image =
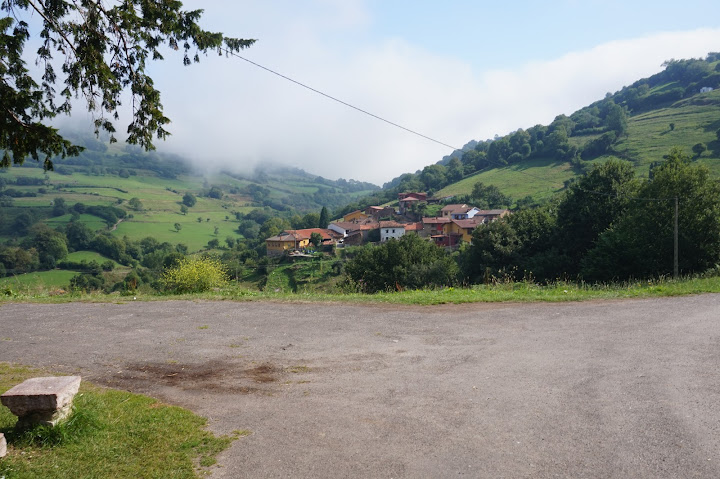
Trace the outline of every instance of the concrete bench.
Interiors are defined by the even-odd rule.
[[[69,415],[71,411],[73,398],[77,394],[81,380],[81,376],[66,376],[62,377],[42,377],[29,379],[20,384],[15,386],[0,396],[0,402],[19,418],[16,427],[28,427],[39,424],[53,426]]]

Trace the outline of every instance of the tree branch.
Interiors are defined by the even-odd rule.
[[[49,18],[44,12],[44,7],[41,3],[42,8],[38,7],[33,0],[27,0],[29,5],[31,5],[36,12],[49,24],[54,26],[56,33],[58,33],[69,47],[70,47],[74,54],[77,55],[77,52],[72,42],[70,41],[57,23]]]

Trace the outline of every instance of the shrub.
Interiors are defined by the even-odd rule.
[[[224,286],[227,282],[227,273],[223,264],[216,259],[205,257],[200,258],[185,258],[181,260],[174,266],[166,270],[161,280],[163,288],[167,292],[177,294],[199,292],[207,291],[211,289]]]

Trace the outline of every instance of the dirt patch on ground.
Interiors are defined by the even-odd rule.
[[[214,360],[197,364],[169,362],[165,363],[151,362],[131,363],[127,364],[115,374],[104,382],[109,385],[129,389],[151,389],[155,386],[167,386],[176,387],[187,391],[198,390],[241,394],[266,393],[270,391],[269,386],[279,381],[285,372],[283,367],[271,363],[255,364],[241,364],[219,360]]]

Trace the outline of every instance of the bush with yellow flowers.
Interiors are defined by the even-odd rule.
[[[176,294],[202,292],[221,287],[226,285],[228,281],[228,276],[224,266],[219,260],[208,257],[200,257],[194,258],[191,257],[182,259],[164,273],[161,280],[164,291]]]

